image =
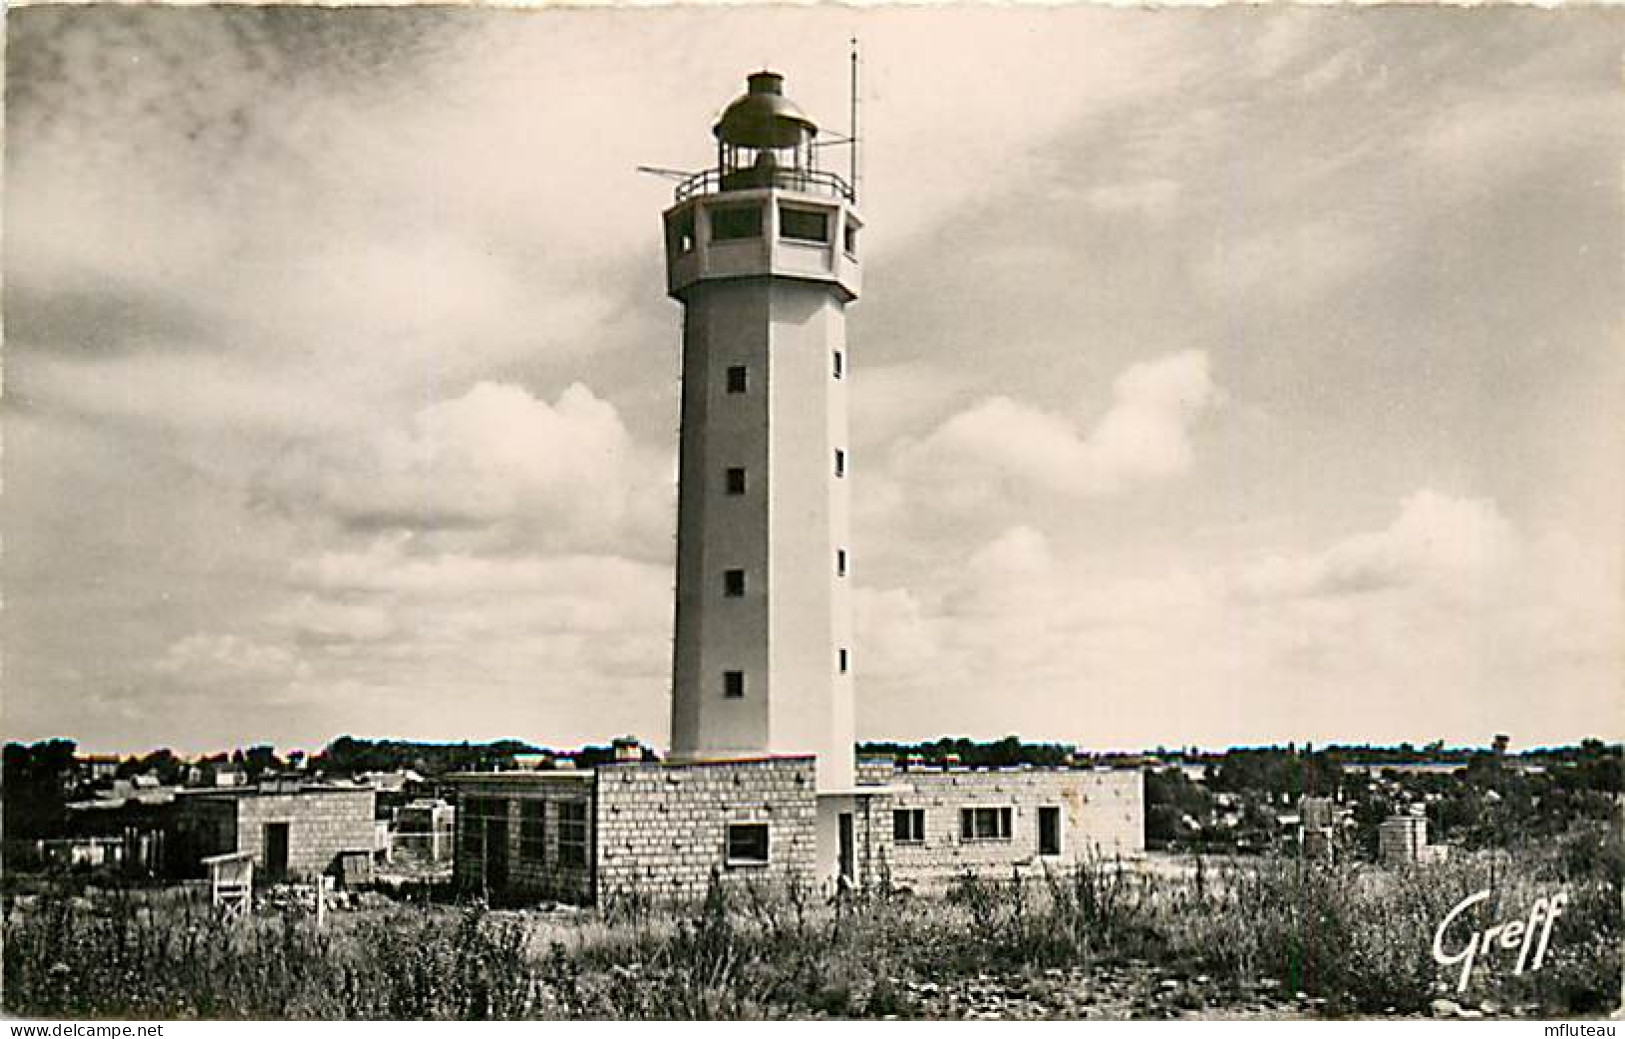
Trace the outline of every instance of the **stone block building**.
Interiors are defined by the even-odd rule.
[[[1427,864],[1442,861],[1448,856],[1446,846],[1429,844],[1426,817],[1418,804],[1409,811],[1392,815],[1378,825],[1378,861],[1384,865]]]
[[[471,773],[453,778],[459,794],[455,873],[459,885],[509,903],[548,899],[591,904],[633,893],[659,899],[692,899],[704,893],[713,871],[724,884],[805,885],[811,889],[889,883],[919,889],[937,888],[968,872],[1007,877],[1013,869],[1032,875],[1092,856],[1138,855],[1144,851],[1143,778],[1139,770],[1028,769],[895,769],[890,762],[859,764],[859,782],[835,812],[821,811],[812,756],[679,763],[622,762],[582,771]],[[833,870],[821,867],[819,816],[835,818]]]
[[[269,782],[251,786],[180,791],[175,803],[171,862],[180,873],[195,872],[202,857],[235,852],[251,852],[258,872],[270,879],[307,879],[333,870],[342,856],[360,853],[371,858],[376,846],[375,791],[370,788],[339,784]]]

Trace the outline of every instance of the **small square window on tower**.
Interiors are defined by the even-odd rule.
[[[835,449],[834,454],[834,472],[836,477],[844,477],[846,473],[846,455],[843,449]]]
[[[745,593],[745,571],[741,569],[729,569],[724,571],[724,594],[729,597],[742,597]]]
[[[726,492],[730,495],[742,495],[746,493],[746,470],[742,467],[731,467],[726,470]]]
[[[745,687],[745,677],[743,671],[723,671],[723,690],[725,698],[736,699],[743,698]]]
[[[741,394],[747,392],[748,382],[748,368],[743,365],[736,365],[727,367],[726,380],[727,392],[733,394]]]
[[[837,576],[842,577],[847,576],[848,568],[848,558],[846,549],[837,549],[836,556],[836,568]]]
[[[832,374],[835,379],[839,379],[843,378],[844,372],[844,353],[840,350],[833,351],[832,368]]]

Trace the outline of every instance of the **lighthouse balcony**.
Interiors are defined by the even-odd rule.
[[[752,277],[781,277],[829,283],[847,302],[857,297],[862,286],[858,255],[861,218],[844,199],[817,193],[770,187],[734,190],[693,197],[677,203],[665,213],[669,293],[679,298],[699,282]]]
[[[694,174],[679,183],[675,190],[675,200],[680,203],[699,196],[757,188],[776,188],[855,202],[855,192],[845,179],[830,171],[787,166],[745,166],[737,169],[708,169]]]

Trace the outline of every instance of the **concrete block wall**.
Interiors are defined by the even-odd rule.
[[[375,844],[375,791],[369,788],[306,788],[295,792],[240,795],[235,797],[237,850],[251,852],[259,869],[266,868],[265,825],[273,823],[288,823],[288,873],[291,878],[310,878],[325,872],[341,852],[372,852]]]
[[[874,795],[869,838],[873,843],[874,873],[864,872],[860,878],[871,883],[883,872],[897,885],[930,887],[945,884],[968,871],[987,876],[1008,876],[1015,868],[1024,872],[1048,866],[1059,868],[1093,855],[1138,855],[1144,852],[1143,776],[1138,770],[1094,771],[1056,769],[984,770],[955,769],[899,771],[891,777],[888,793]],[[961,834],[961,810],[976,807],[1009,807],[1012,827],[1008,838],[965,840]],[[1039,808],[1052,806],[1060,810],[1060,855],[1039,855]],[[892,823],[894,810],[923,810],[925,830],[922,843],[896,843]]]
[[[769,885],[812,880],[816,859],[815,760],[811,756],[673,765],[636,763],[605,766],[597,770],[598,887],[601,899],[635,890],[648,897],[686,899],[703,895],[713,868],[726,883],[742,883],[751,878]],[[727,862],[727,835],[729,823],[766,823],[769,835],[769,860],[764,866]]]

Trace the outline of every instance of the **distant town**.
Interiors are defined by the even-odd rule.
[[[1337,844],[1347,858],[1376,859],[1382,821],[1408,812],[1425,818],[1430,845],[1471,850],[1561,831],[1577,819],[1610,820],[1622,789],[1622,746],[1590,738],[1574,745],[1509,752],[1505,735],[1477,748],[1428,744],[1233,747],[1226,750],[1157,747],[1140,753],[1088,751],[1060,743],[1029,743],[1014,736],[986,743],[955,737],[920,743],[872,742],[857,745],[858,760],[889,759],[900,770],[1137,769],[1145,774],[1145,847],[1157,851],[1255,854],[1299,850],[1303,798],[1328,800]],[[449,882],[456,799],[450,779],[460,773],[582,771],[623,760],[656,761],[655,752],[633,739],[563,750],[518,740],[448,743],[355,739],[344,735],[314,754],[257,745],[188,758],[161,748],[142,755],[82,754],[72,739],[7,744],[4,751],[5,868],[49,868],[156,875],[196,873],[196,863],[176,862],[174,831],[189,801],[227,795],[358,789],[370,793],[365,845],[378,869]]]

